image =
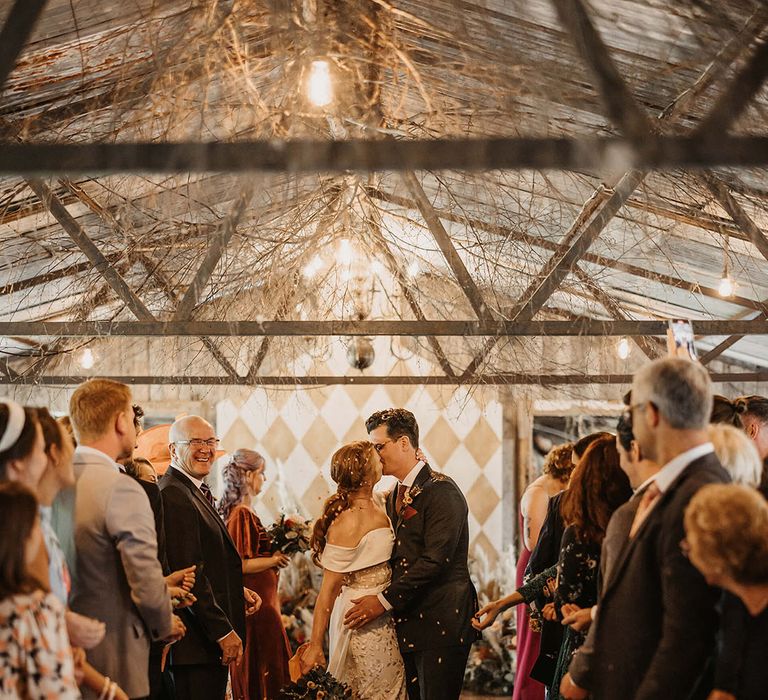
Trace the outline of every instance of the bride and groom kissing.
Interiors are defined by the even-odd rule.
[[[458,700],[470,647],[478,637],[470,622],[477,609],[477,596],[468,572],[468,508],[464,496],[451,478],[433,470],[420,458],[418,425],[412,412],[399,408],[376,412],[365,422],[370,441],[353,442],[340,448],[332,457],[331,476],[339,488],[327,501],[315,525],[311,543],[316,563],[323,567],[323,579],[315,608],[311,641],[301,654],[302,671],[327,663],[323,651],[324,631],[329,630],[330,650],[327,665],[329,673],[352,688],[353,696],[362,700]],[[384,497],[372,490],[383,474],[397,477],[398,486]]]

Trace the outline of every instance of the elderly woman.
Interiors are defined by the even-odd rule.
[[[699,570],[709,583],[723,588],[738,598],[745,608],[746,622],[741,624],[740,632],[744,642],[739,651],[739,664],[729,664],[729,670],[735,671],[727,686],[718,683],[710,698],[751,698],[764,697],[768,681],[768,670],[764,661],[768,656],[768,505],[763,497],[754,489],[741,485],[708,485],[697,492],[686,509],[684,522],[686,535],[683,545],[693,565]]]
[[[288,664],[290,649],[283,625],[277,592],[278,570],[288,564],[289,558],[281,552],[272,553],[270,537],[251,507],[252,499],[261,492],[264,482],[265,461],[259,453],[248,449],[239,449],[234,452],[230,461],[223,469],[224,492],[219,502],[219,511],[243,560],[243,584],[261,596],[262,605],[259,611],[246,619],[246,636],[241,664],[230,665],[233,700],[271,700],[278,697],[280,689],[290,682]]]

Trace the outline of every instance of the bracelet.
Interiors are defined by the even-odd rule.
[[[110,678],[106,675],[102,689],[98,697],[98,700],[106,700],[107,696],[110,686]]]
[[[107,700],[114,700],[118,688],[117,683],[113,681],[110,686],[109,693],[106,699]]]

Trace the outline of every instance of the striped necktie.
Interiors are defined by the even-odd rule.
[[[216,510],[216,502],[211,490],[207,484],[203,482],[200,487],[200,491],[202,492],[206,499],[214,510]]]

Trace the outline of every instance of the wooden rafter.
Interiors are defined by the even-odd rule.
[[[106,225],[126,239],[130,238],[121,223],[106,209],[100,205],[81,188],[64,177],[57,182],[82,202],[103,221]],[[178,300],[169,281],[162,274],[156,261],[152,260],[147,254],[138,253],[134,256],[142,265],[150,276],[154,278],[158,286],[172,303],[176,304]],[[237,374],[235,369],[211,339],[204,337],[199,338],[215,359],[229,375],[233,376]],[[157,318],[147,310],[151,320]]]
[[[402,174],[402,179],[414,200],[448,265],[453,272],[460,286],[478,319],[488,319],[493,317],[485,302],[479,289],[466,268],[451,239],[418,180],[413,172],[407,171]]]
[[[716,141],[674,135],[648,137],[639,152],[625,139],[612,137],[561,138],[557,137],[381,140],[353,139],[342,141],[276,141],[140,143],[68,144],[5,144],[0,169],[2,175],[66,174],[101,175],[113,173],[265,172],[279,173],[357,172],[424,170],[520,170],[524,169],[605,170],[616,167],[616,163],[626,163],[633,168],[662,170],[722,167],[763,167],[768,165],[768,136],[725,136]]]
[[[656,129],[648,127],[645,136],[638,131],[646,119],[626,86],[619,88],[617,98],[612,94],[623,81],[620,76],[579,0],[555,0],[562,21],[571,28],[580,50],[595,75],[599,89],[619,127],[632,134],[636,143],[642,138],[644,148],[652,137],[652,132],[675,121],[693,101],[716,79],[725,74],[725,67],[744,52],[744,33],[748,34],[747,48],[768,22],[768,12],[763,8],[755,13],[747,23],[743,31],[723,48],[691,87],[681,93],[657,116]],[[512,319],[530,319],[543,306],[571,269],[586,253],[590,246],[635,190],[644,180],[647,173],[631,168],[622,176],[610,197],[600,203],[590,223],[577,234],[578,229],[585,223],[584,211],[590,209],[590,203],[600,192],[600,188],[590,197],[576,221],[534,281],[522,295],[512,314]],[[463,373],[464,377],[474,374],[495,345],[495,339],[489,339],[474,357]],[[583,29],[590,36],[584,40],[580,34]],[[585,21],[589,28],[584,29]]]
[[[610,119],[636,147],[641,147],[650,133],[652,133],[654,126],[642,107],[638,104],[618,70],[598,31],[594,26],[581,0],[552,0],[561,23],[568,31],[582,59],[586,64],[595,81],[595,86],[606,107]]]
[[[380,223],[377,217],[372,217],[372,224],[370,228],[376,248],[383,256],[389,269],[400,288],[406,301],[417,320],[425,322],[426,318],[416,297],[411,288],[407,278],[403,271],[401,266],[389,246],[381,231]],[[431,349],[444,373],[448,376],[455,376],[455,372],[438,340],[431,335],[427,339]],[[366,196],[370,197],[370,187],[366,191]]]
[[[701,137],[719,139],[735,123],[739,116],[758,92],[768,76],[768,39],[757,47],[752,56],[745,66],[734,78],[706,117],[697,128],[696,135]]]
[[[634,376],[630,374],[571,374],[504,373],[498,374],[477,375],[466,379],[441,375],[370,376],[362,375],[340,376],[275,376],[263,375],[255,378],[214,375],[210,376],[135,376],[127,375],[104,377],[132,385],[181,385],[230,386],[234,385],[287,386],[311,386],[347,385],[358,386],[383,385],[458,385],[468,383],[479,385],[527,385],[550,386],[599,384],[608,385],[630,385]],[[40,376],[21,376],[13,379],[0,375],[0,385],[72,386],[81,383],[87,377],[74,375]],[[713,382],[732,383],[768,382],[768,372],[717,372],[710,375]]]
[[[626,262],[587,252],[581,260],[602,267],[619,271],[636,277],[697,294],[722,300],[722,296],[716,288],[704,286],[697,282],[689,281]],[[555,252],[558,248],[558,243],[514,229],[457,214],[448,210],[436,209],[437,215],[442,219],[496,235],[507,240],[519,241],[527,245]],[[406,209],[416,209],[415,203],[408,199],[383,191],[369,189],[369,196],[377,200],[393,204]],[[763,302],[736,295],[727,299],[730,303],[747,308],[761,310],[768,308]]]
[[[580,318],[573,321],[539,320],[535,321],[477,320],[426,321],[402,320],[363,321],[313,320],[256,321],[231,319],[224,321],[209,320],[201,321],[0,321],[0,336],[58,337],[153,336],[200,336],[205,335],[223,337],[304,336],[497,336],[501,337],[524,336],[632,336],[637,335],[666,336],[667,322],[660,320],[602,320],[590,318]],[[696,332],[703,335],[723,335],[739,333],[747,335],[768,334],[768,321],[718,320],[695,320]]]
[[[18,58],[32,33],[35,25],[49,0],[15,0],[13,5],[0,32],[0,94],[2,94],[7,78],[15,66]]]
[[[219,262],[236,230],[254,194],[254,184],[250,182],[242,187],[231,212],[224,220],[213,238],[204,258],[197,271],[193,280],[179,304],[174,316],[175,320],[185,320],[191,317],[194,308],[197,304],[215,268]]]
[[[56,280],[62,279],[85,272],[93,269],[93,264],[89,260],[53,270],[42,274],[12,282],[0,287],[0,296],[4,296],[40,286]],[[108,263],[113,265],[122,258],[122,254],[110,254],[105,256]]]
[[[155,320],[153,315],[131,289],[115,268],[87,235],[78,222],[74,219],[55,194],[42,180],[28,178],[27,183],[51,214],[77,245],[95,268],[102,276],[138,319],[146,321]]]
[[[629,318],[618,302],[597,284],[579,265],[576,265],[574,271],[576,276],[585,286],[590,293],[605,309],[615,320],[628,320]],[[661,355],[659,345],[654,340],[646,336],[633,336],[632,339],[642,352],[651,360],[658,358]]]

